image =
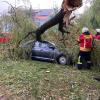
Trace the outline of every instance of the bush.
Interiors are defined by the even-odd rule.
[[[92,60],[95,66],[96,66],[100,67],[100,40],[95,40],[95,47],[92,52]]]

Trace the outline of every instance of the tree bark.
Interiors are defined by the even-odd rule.
[[[63,0],[61,10],[52,18],[48,21],[46,22],[37,29],[35,33],[36,33],[36,40],[41,40],[41,34],[42,34],[48,29],[56,25],[57,24],[59,24],[58,30],[63,33],[64,33],[64,31],[63,27],[65,23],[67,28],[68,25],[70,20],[69,19],[70,16],[72,12],[73,11],[77,8],[75,7],[80,7],[82,4],[82,0]]]
[[[63,27],[63,23],[64,25],[63,21],[64,15],[67,13],[63,12],[62,8],[55,16],[46,22],[37,29],[35,33],[36,33],[36,40],[41,40],[41,36],[45,31],[54,26],[58,24],[59,24],[58,30],[62,32],[63,33],[64,32]]]

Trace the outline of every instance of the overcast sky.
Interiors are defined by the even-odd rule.
[[[31,2],[28,4],[31,4],[33,9],[48,9],[49,8],[50,9],[54,7],[55,5],[60,8],[61,4],[63,0],[29,0]],[[6,1],[10,3],[10,4],[15,5],[16,4],[18,6],[23,6],[23,4],[22,0],[0,0],[0,13],[1,13],[5,12],[8,8],[8,4],[3,1]],[[84,5],[77,11],[80,13],[82,13],[86,4],[84,2]],[[18,2],[16,1],[20,1],[20,3]],[[27,6],[29,5],[27,4],[26,4]],[[83,0],[85,1],[87,0]],[[87,5],[89,5],[88,3]],[[16,3],[15,4],[15,2],[16,2]],[[28,1],[28,0],[27,0],[27,1]]]

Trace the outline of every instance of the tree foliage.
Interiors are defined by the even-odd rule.
[[[81,27],[79,28],[85,27],[83,26],[87,26],[90,30],[90,32],[94,33],[92,34],[96,33],[95,30],[96,28],[100,28],[100,16],[99,18],[100,14],[100,0],[93,0],[91,4],[91,7],[88,9],[86,9],[83,15],[81,15],[80,19],[78,21],[79,24],[77,25]],[[100,58],[99,60],[100,56],[100,41],[95,41],[96,48],[93,49],[92,54],[92,59],[95,65],[100,66]]]
[[[91,4],[91,7],[88,9],[86,9],[83,15],[82,14],[80,19],[79,22],[82,28],[82,26],[87,26],[87,27],[95,29],[95,28],[99,28],[100,26],[100,16],[99,18],[100,14],[100,0],[93,0]]]
[[[10,58],[12,58],[15,54],[16,58],[19,52],[19,48],[15,46],[19,45],[19,43],[18,45],[19,41],[23,39],[23,36],[24,38],[26,34],[36,28],[36,25],[35,25],[31,15],[33,14],[30,12],[30,9],[27,9],[19,7],[15,7],[10,4],[9,4],[9,2],[7,3],[10,5],[10,9],[9,9],[8,13],[1,16],[0,21],[1,25],[0,26],[3,26],[2,31],[7,31],[11,33],[11,42],[9,44],[9,49],[10,47],[9,51],[10,49],[9,55],[10,53]],[[34,34],[32,38],[32,36],[27,38],[29,39],[28,40],[29,40],[34,39]],[[24,41],[24,42],[27,41],[27,40],[25,40]],[[4,28],[5,26],[5,30]],[[7,27],[8,26],[10,27]]]

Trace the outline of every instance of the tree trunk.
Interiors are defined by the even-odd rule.
[[[46,22],[37,29],[35,33],[36,33],[36,38],[37,40],[41,40],[41,36],[45,31],[54,26],[58,24],[59,24],[58,30],[62,32],[63,33],[64,32],[63,27],[63,23],[64,25],[63,21],[64,15],[67,13],[64,13],[62,9],[55,15],[55,16]]]
[[[69,18],[71,14],[74,9],[74,7],[78,7],[81,6],[82,2],[82,0],[63,0],[62,5],[65,5],[61,7],[63,8],[53,17],[53,18],[46,22],[41,26],[37,29],[35,33],[36,33],[36,40],[41,40],[41,34],[42,34],[48,29],[52,27],[57,24],[59,24],[59,29],[57,29],[63,33],[64,33],[63,25],[64,26],[63,24],[66,24],[64,23],[64,19],[66,19],[67,24],[66,25],[69,23]],[[64,9],[69,7],[73,9],[72,10],[68,10],[67,8],[66,12]],[[66,18],[64,18],[65,16]]]

